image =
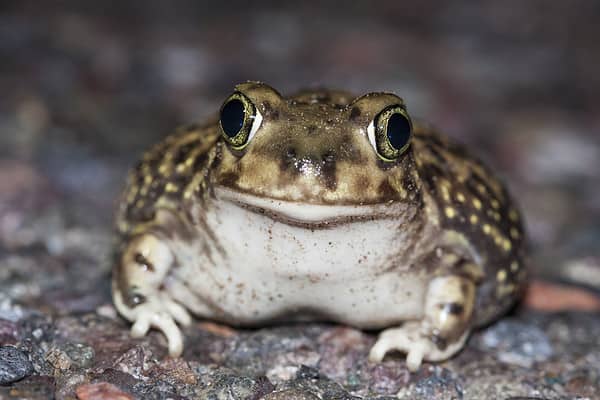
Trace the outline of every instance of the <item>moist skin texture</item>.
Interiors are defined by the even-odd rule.
[[[180,356],[184,346],[180,327],[191,323],[190,314],[235,325],[256,326],[267,322],[302,319],[334,321],[358,327],[383,329],[368,358],[380,362],[389,350],[405,351],[409,368],[416,371],[423,360],[440,361],[452,356],[462,347],[472,328],[490,321],[505,312],[517,298],[527,276],[523,263],[523,231],[520,216],[507,191],[490,170],[462,147],[424,125],[413,123],[413,134],[407,150],[390,162],[379,157],[369,137],[369,126],[385,107],[404,104],[401,98],[389,93],[372,93],[357,97],[340,91],[315,90],[284,97],[266,84],[249,81],[234,88],[253,104],[260,119],[247,146],[238,151],[225,140],[218,120],[181,128],[148,151],[130,173],[117,216],[118,243],[113,276],[113,298],[118,311],[133,323],[132,335],[143,337],[152,326],[166,334],[170,356]]]

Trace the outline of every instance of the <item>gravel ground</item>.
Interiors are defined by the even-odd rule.
[[[37,2],[25,0],[0,3],[0,286],[0,399],[505,399],[600,399],[600,184],[600,45],[600,3],[591,1],[467,2],[331,2],[158,2]],[[236,83],[250,79],[265,81],[285,93],[308,86],[323,85],[358,92],[390,90],[404,97],[413,113],[474,148],[503,176],[520,202],[526,218],[531,246],[532,286],[524,301],[507,317],[473,335],[463,353],[439,365],[426,364],[417,374],[409,373],[401,357],[390,357],[377,366],[364,361],[376,335],[337,325],[319,324],[288,325],[245,331],[198,320],[186,332],[187,347],[183,359],[165,358],[164,339],[154,332],[141,341],[128,338],[128,324],[117,316],[111,304],[109,287],[112,215],[125,175],[142,150],[177,126],[211,116]]]

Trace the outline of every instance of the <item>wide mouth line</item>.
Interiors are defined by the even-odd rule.
[[[311,224],[317,224],[329,221],[352,220],[375,219],[380,219],[389,216],[396,216],[400,213],[397,207],[392,207],[389,203],[381,204],[343,204],[339,205],[331,204],[320,204],[258,196],[245,192],[238,192],[230,189],[222,188],[217,188],[215,191],[218,198],[231,202],[239,206],[260,212],[267,211],[273,216],[278,216],[291,222],[295,222]]]

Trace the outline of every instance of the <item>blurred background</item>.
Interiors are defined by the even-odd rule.
[[[144,149],[177,127],[213,115],[237,82],[260,79],[286,94],[309,86],[326,86],[361,93],[380,90],[393,91],[404,98],[411,112],[473,148],[506,180],[525,213],[532,246],[532,262],[539,276],[600,290],[600,78],[600,2],[495,1],[345,2],[147,1],[116,2],[3,0],[0,4],[0,251],[3,258],[3,289],[22,301],[56,290],[56,298],[62,299],[67,274],[107,274],[107,263],[100,263],[109,248],[112,213],[127,170]],[[23,263],[32,254],[45,256],[44,271],[34,268],[40,261]],[[94,280],[84,279],[74,285],[82,290]],[[41,276],[43,283],[31,284],[31,276]],[[69,249],[79,256],[69,263]]]
[[[350,398],[347,391],[379,400],[404,390],[404,398],[507,398],[597,398],[600,381],[600,117],[600,2],[591,0],[555,1],[294,1],[65,1],[0,0],[0,398],[73,399],[111,398],[100,390],[124,390],[141,398],[230,398],[239,385],[255,399],[285,385],[304,388],[324,387],[319,398]],[[404,98],[411,113],[466,144],[504,178],[525,214],[535,277],[526,299],[512,315],[473,335],[464,352],[446,363],[409,375],[401,356],[378,365],[365,362],[374,335],[334,325],[302,325],[243,332],[197,320],[186,332],[186,360],[164,360],[164,338],[155,332],[140,341],[129,338],[127,325],[111,306],[109,279],[111,264],[112,218],[126,173],[145,149],[178,127],[214,115],[237,82],[260,79],[286,94],[311,86],[324,86],[356,92],[392,91]],[[326,376],[344,385],[344,394],[333,396]],[[564,307],[576,311],[547,313]],[[2,386],[29,376],[13,386]]]

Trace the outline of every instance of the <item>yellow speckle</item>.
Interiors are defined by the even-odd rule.
[[[516,272],[519,268],[519,263],[517,261],[513,261],[510,266],[510,268],[512,272]]]
[[[477,187],[478,191],[482,194],[485,194],[487,190],[486,189],[484,185],[482,184],[478,184]]]
[[[492,199],[491,202],[492,207],[495,209],[499,209],[500,205],[499,201],[496,199]]]
[[[502,285],[497,287],[496,294],[498,298],[502,298],[512,294],[515,290],[515,285],[511,284],[507,284],[509,285]]]
[[[507,276],[507,272],[506,271],[502,269],[497,272],[497,279],[500,283],[501,282],[505,281]]]
[[[170,182],[168,183],[167,183],[165,187],[165,191],[171,193],[177,192],[180,189],[176,185]]]
[[[504,239],[502,243],[503,249],[508,252],[509,251],[512,249],[512,245],[509,239]]]
[[[484,233],[489,235],[491,232],[491,226],[488,224],[484,224],[482,228]]]
[[[473,214],[471,214],[470,219],[471,224],[477,224],[478,220],[478,219],[477,215]]]
[[[160,165],[158,170],[161,175],[167,175],[168,172],[170,168],[170,166],[168,163],[164,163]]]
[[[456,195],[457,202],[458,201],[462,203],[464,203],[465,199],[465,196],[460,192],[459,191]]]
[[[472,202],[474,207],[477,209],[481,209],[482,205],[481,201],[477,198],[473,198]]]
[[[126,201],[127,203],[131,203],[134,201],[137,194],[137,187],[133,186],[130,190],[127,195]]]
[[[492,213],[492,218],[498,222],[500,222],[501,218],[500,214],[498,212],[494,211]]]
[[[186,167],[190,167],[194,164],[195,160],[195,157],[190,157],[187,159],[186,160],[184,164]]]
[[[135,205],[137,208],[141,208],[143,207],[145,203],[143,199],[139,199],[138,202],[137,200]]]
[[[510,230],[510,236],[514,239],[518,239],[520,236],[519,230],[514,227],[513,226]]]
[[[509,217],[511,221],[516,222],[519,220],[519,216],[517,211],[514,209],[510,209],[509,213]]]
[[[450,196],[448,184],[446,182],[442,182],[440,185],[440,190],[442,194],[444,201],[449,202],[450,200]]]
[[[178,164],[176,167],[176,172],[180,174],[184,172],[186,169],[186,164],[182,163],[184,164]]]
[[[448,218],[454,218],[456,216],[456,212],[454,208],[450,207],[446,207],[445,209],[445,213]]]
[[[497,246],[502,246],[503,242],[503,238],[501,236],[497,235],[495,236],[494,237],[494,241]]]
[[[146,185],[150,185],[152,183],[153,179],[154,178],[150,175],[146,175],[144,178],[144,184]]]

